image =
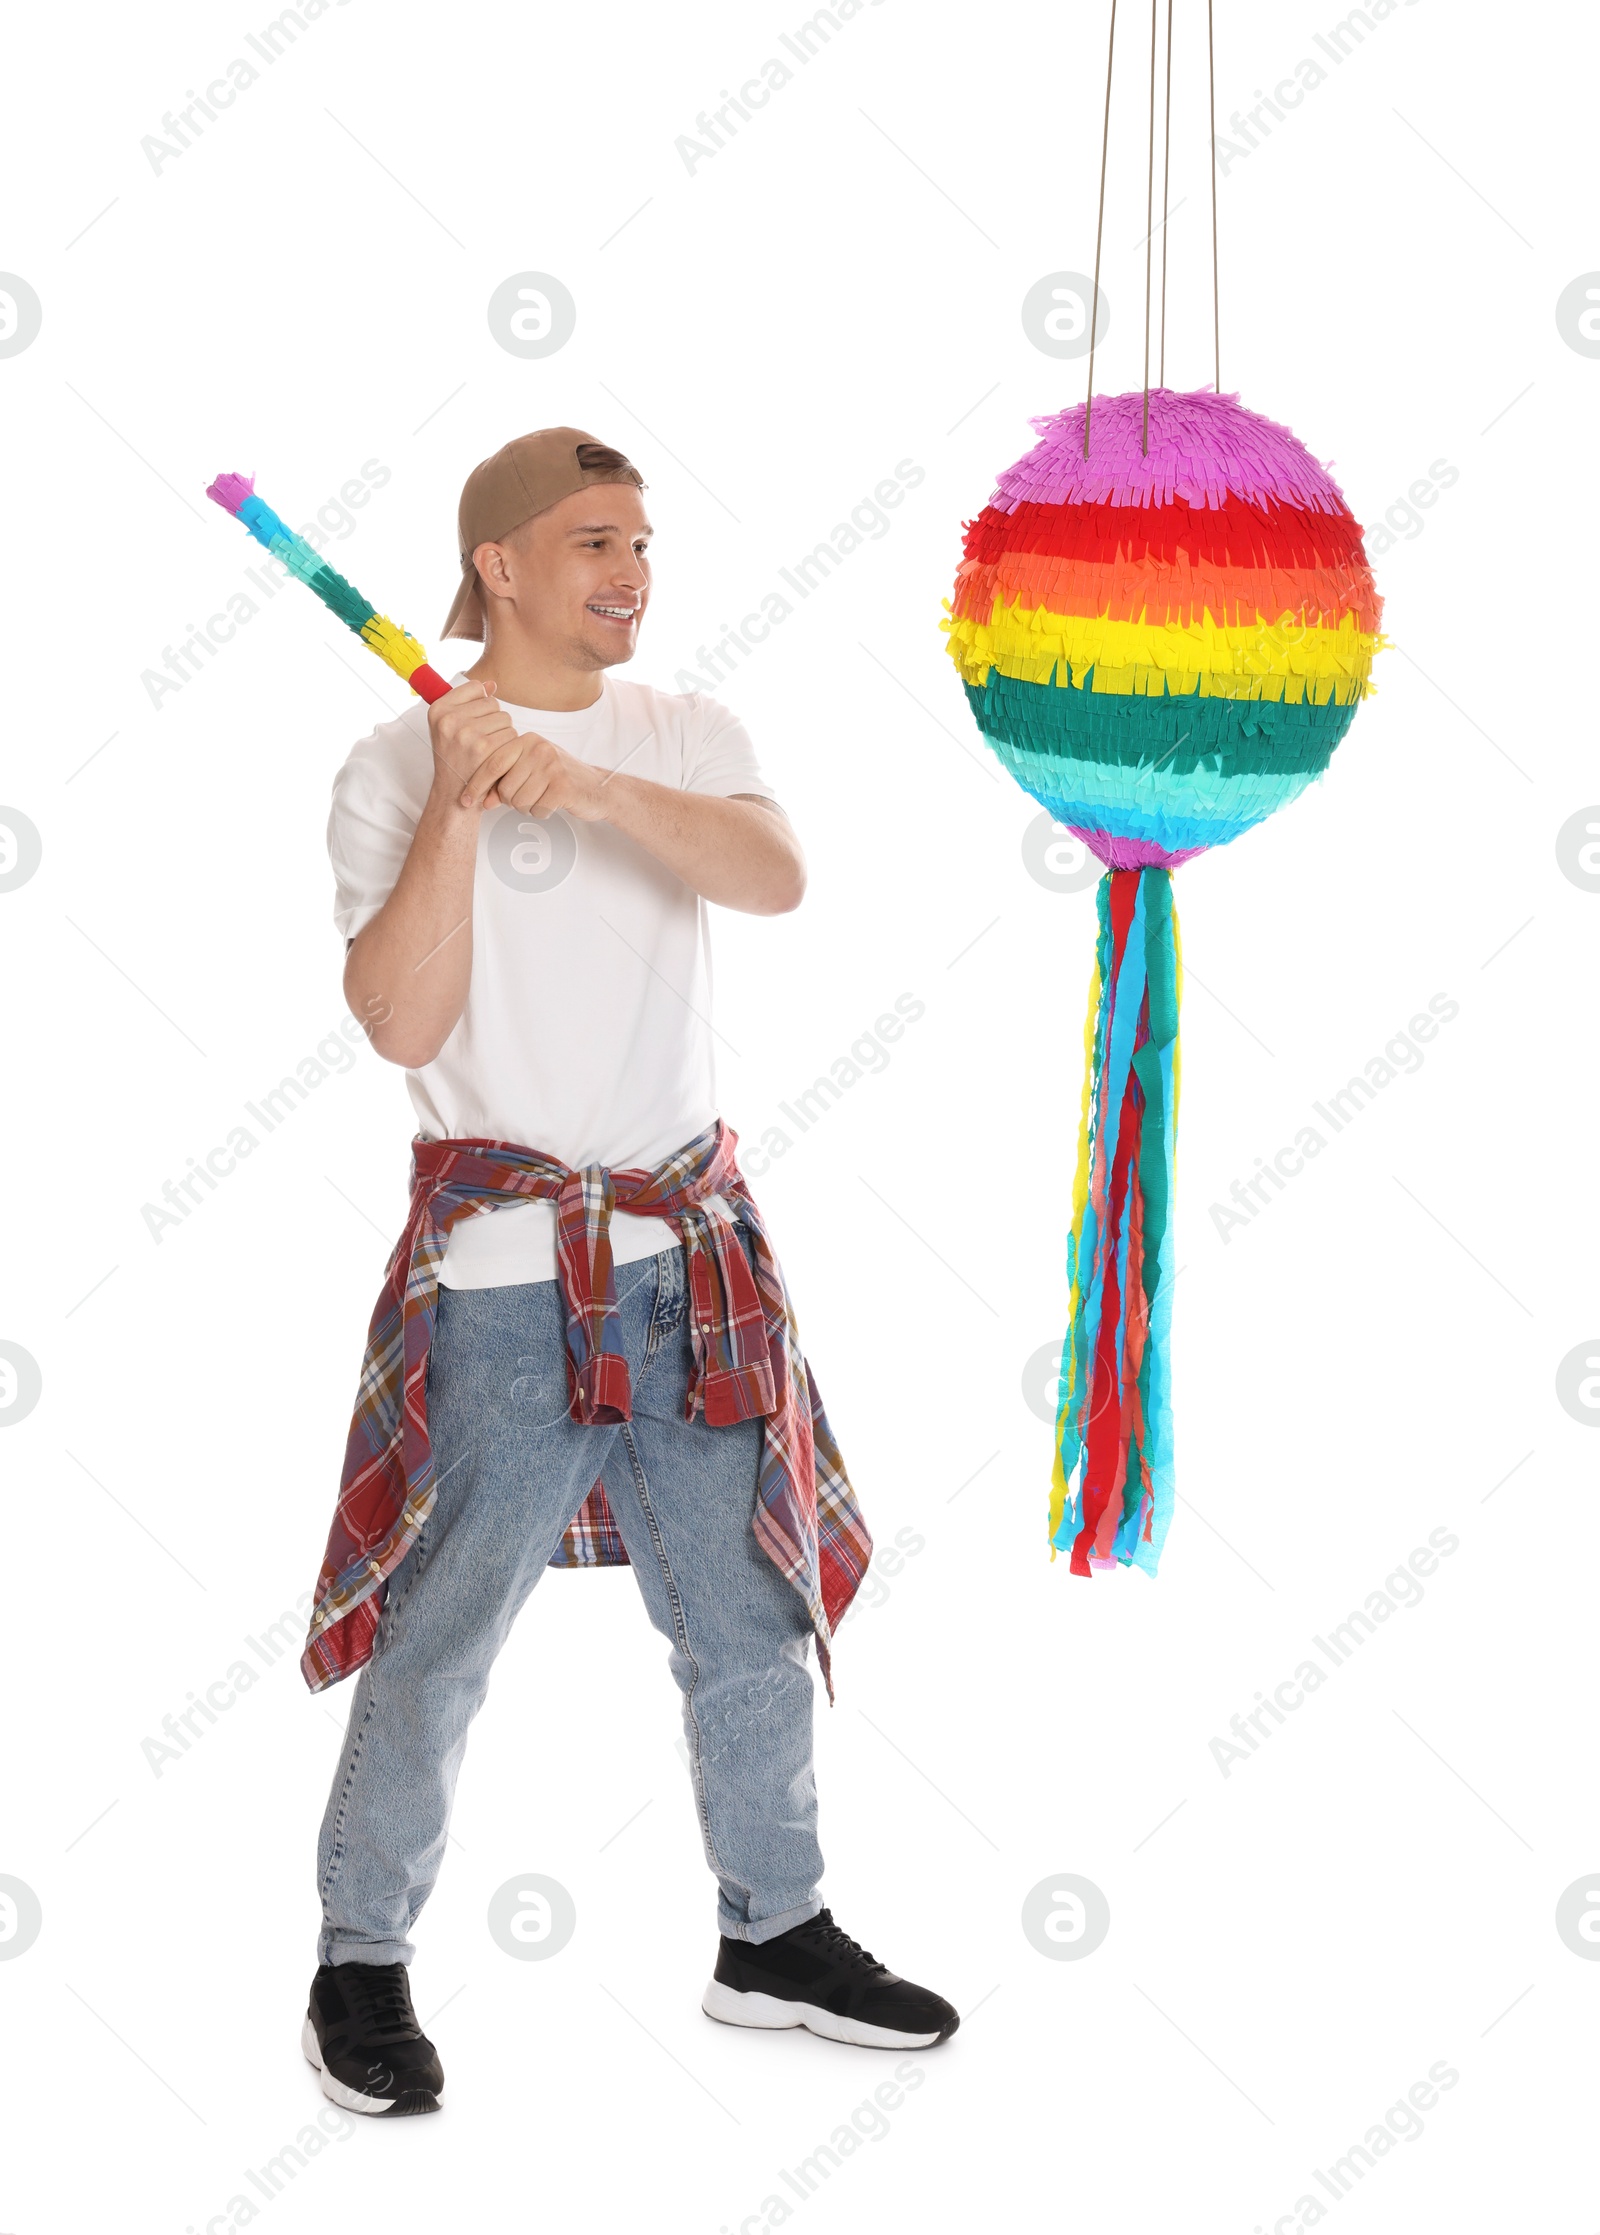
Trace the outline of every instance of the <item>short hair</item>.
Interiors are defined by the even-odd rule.
[[[631,484],[642,489],[646,485],[640,472],[619,450],[601,443],[587,441],[577,445],[576,456],[580,468],[586,473],[595,473],[606,482]]]

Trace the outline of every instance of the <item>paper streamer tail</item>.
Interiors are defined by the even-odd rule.
[[[1050,1521],[1052,1550],[1070,1550],[1073,1574],[1135,1563],[1154,1575],[1171,1515],[1173,1497],[1170,1358],[1175,1143],[1179,1085],[1178,1028],[1182,953],[1168,870],[1109,869],[1098,891],[1099,934],[1085,1034],[1086,1069],[1069,1255],[1070,1321],[1063,1348]]]

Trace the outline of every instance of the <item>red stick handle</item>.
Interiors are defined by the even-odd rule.
[[[413,671],[409,679],[410,686],[414,692],[430,704],[446,695],[453,687],[426,662]]]

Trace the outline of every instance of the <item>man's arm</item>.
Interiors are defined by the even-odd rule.
[[[429,707],[428,720],[433,759],[433,781],[398,879],[386,902],[349,945],[342,984],[350,1010],[363,1020],[372,1046],[385,1059],[414,1069],[432,1061],[459,1020],[466,1003],[473,955],[471,915],[481,797],[468,804],[464,789],[488,753],[516,740],[512,724],[484,686],[475,682],[458,687]]]
[[[744,912],[772,915],[798,907],[807,883],[804,856],[786,816],[775,804],[753,795],[722,797],[684,791],[616,771],[596,770],[535,733],[524,733],[491,749],[460,794],[462,807],[500,802],[542,817],[559,810],[583,821],[606,821],[635,841],[707,899]]]
[[[595,793],[600,818],[627,834],[706,899],[743,912],[775,915],[798,907],[806,887],[804,854],[781,807],[761,794],[720,797],[680,790],[617,773],[601,777]],[[579,780],[601,774],[563,755]],[[567,811],[582,815],[582,807],[564,799]]]
[[[471,909],[477,849],[478,813],[430,798],[416,829],[404,866],[389,899],[349,945],[344,974],[344,992],[351,1011],[365,1021],[370,1042],[380,1057],[412,1069],[433,1061],[465,1009],[472,962]]]
[[[344,975],[345,995],[381,1057],[413,1069],[434,1060],[465,1008],[473,959],[471,913],[479,818],[483,808],[505,804],[542,816],[561,810],[583,821],[609,821],[708,899],[750,913],[783,913],[800,904],[806,876],[803,854],[781,809],[755,794],[723,798],[684,792],[618,772],[597,771],[535,734],[518,736],[486,683],[469,681],[428,708],[434,759],[433,783],[396,885],[382,907],[350,944]]]

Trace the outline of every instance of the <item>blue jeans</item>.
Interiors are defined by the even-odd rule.
[[[821,1904],[805,1605],[758,1545],[751,1527],[764,1425],[759,1420],[714,1428],[683,1418],[691,1351],[683,1252],[677,1248],[618,1268],[618,1304],[633,1393],[630,1424],[579,1426],[568,1415],[565,1321],[558,1281],[440,1291],[429,1365],[428,1406],[438,1488],[433,1510],[390,1584],[371,1659],[355,1681],[345,1744],[319,1835],[320,1962],[410,1963],[410,1931],[437,1878],[469,1725],[486,1695],[493,1660],[596,1477],[600,1475],[652,1623],[669,1639],[706,1857],[719,1882],[719,1929],[728,1937],[759,1943],[817,1914]],[[559,1576],[555,1588],[584,1589],[583,1581]]]

